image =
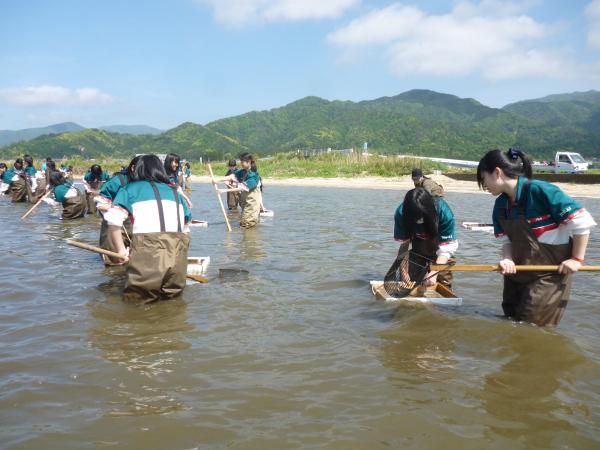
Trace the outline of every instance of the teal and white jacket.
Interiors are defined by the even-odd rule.
[[[121,172],[114,174],[107,182],[105,182],[102,186],[100,190],[99,195],[95,197],[96,204],[111,204],[116,196],[119,190],[127,185],[129,181],[129,179],[127,175]]]
[[[79,192],[72,184],[68,182],[64,182],[63,184],[57,185],[53,188],[53,192],[55,200],[63,204],[65,203],[67,199],[77,197]]]
[[[500,218],[507,219],[513,219],[518,217],[520,210],[520,205],[524,202],[526,219],[539,242],[552,245],[566,244],[573,235],[584,235],[590,233],[590,229],[594,227],[596,223],[589,212],[555,185],[541,180],[530,180],[521,176],[518,180],[514,204],[506,194],[502,194],[495,200],[492,216],[495,236],[505,241],[509,240],[500,223]],[[527,198],[523,198],[523,187],[528,180],[530,183]]]
[[[458,241],[456,237],[455,221],[453,213],[448,204],[441,198],[435,198],[434,200],[437,213],[438,213],[438,249],[435,253],[439,256],[445,256],[450,257],[455,253],[458,248]],[[410,240],[410,238],[404,229],[403,222],[403,203],[397,209],[394,216],[394,239],[402,244]],[[417,223],[416,230],[416,239],[428,240],[431,237],[426,234],[422,224]]]
[[[239,182],[243,184],[251,191],[255,190],[259,185],[260,181],[260,177],[258,173],[250,170],[240,169],[234,172],[236,178]]]
[[[118,190],[110,209],[103,215],[109,225],[121,226],[128,216],[133,224],[133,234],[161,232],[159,210],[155,193],[149,181],[144,180],[130,182],[124,187]],[[178,232],[177,213],[175,195],[178,195],[180,226],[182,231],[189,232],[188,224],[192,217],[190,209],[180,194],[168,184],[157,182],[155,184],[160,196],[164,214],[165,226],[165,232]]]

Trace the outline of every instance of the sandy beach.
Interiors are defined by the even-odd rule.
[[[407,176],[393,178],[377,177],[337,178],[293,178],[281,179],[267,178],[263,179],[265,186],[271,185],[276,186],[334,187],[339,188],[379,189],[402,190],[408,190],[414,187],[411,177]],[[487,194],[480,190],[476,182],[455,180],[443,175],[432,175],[432,179],[441,184],[446,192],[473,193]],[[600,198],[600,184],[554,183],[566,193],[573,197]],[[210,176],[192,176],[192,182],[201,183],[210,183]]]

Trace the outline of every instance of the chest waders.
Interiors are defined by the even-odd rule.
[[[110,238],[109,233],[108,224],[102,214],[102,219],[99,238],[99,247],[114,252],[118,252],[118,250]],[[125,246],[130,248],[131,244],[130,236],[132,235],[132,224],[130,218],[128,217],[123,223],[121,231],[122,238]],[[109,257],[105,255],[101,255],[105,265],[109,265],[120,264],[114,261]],[[122,174],[118,174],[119,179],[122,187],[125,187],[127,183],[127,179]]]
[[[260,219],[260,206],[262,202],[261,193],[257,186],[256,188],[248,192],[242,191],[239,198],[239,204],[242,209],[242,212],[240,220],[240,226],[244,228],[251,228],[257,225]],[[241,181],[244,182],[248,176],[248,170],[245,174]]]
[[[86,192],[87,206],[88,210],[88,214],[95,214],[97,211],[96,204],[94,198],[98,193],[97,191],[100,186],[101,180],[93,180],[95,181],[88,182],[88,184],[92,190],[91,192]]]
[[[11,201],[15,203],[21,202],[25,202],[27,199],[28,190],[28,186],[27,181],[23,178],[19,178],[19,179],[10,183],[10,189],[9,191],[11,195]]]
[[[516,274],[504,276],[504,284],[502,308],[506,316],[517,321],[524,321],[541,326],[548,325],[554,326],[559,323],[565,310],[569,297],[572,278],[570,274],[565,275],[554,272],[521,272]],[[513,260],[516,265],[560,265],[564,260],[569,259],[572,253],[572,243],[553,245],[540,243],[531,228],[526,218],[526,212],[525,208],[530,186],[530,181],[523,186],[522,199],[518,206],[518,217],[513,219],[509,218],[507,209],[501,210],[499,221],[511,242]]]
[[[79,218],[85,216],[87,208],[87,204],[85,194],[76,188],[77,196],[65,199],[63,203],[62,219],[72,219]]]
[[[411,239],[412,249],[410,256],[409,275],[411,275],[411,279],[418,279],[418,275],[411,273],[411,269],[418,271],[418,268],[424,266],[430,261],[436,262],[435,261],[437,257],[436,253],[439,246],[433,241],[416,238]],[[452,290],[453,275],[452,271],[440,271],[437,276],[437,282]],[[455,262],[455,258],[451,257],[448,262]]]
[[[37,180],[37,185],[35,190],[32,190],[31,186],[28,183],[29,197],[29,201],[32,203],[36,203],[46,192],[46,186],[47,186],[45,178],[42,178]]]
[[[190,237],[187,233],[182,232],[179,207],[179,198],[176,188],[173,189],[177,212],[178,232],[166,232],[164,212],[160,194],[155,184],[151,182],[157,204],[161,231],[153,233],[140,233],[131,235],[130,259],[127,268],[127,281],[123,294],[124,300],[131,303],[142,304],[151,302],[161,299],[168,299],[179,295],[185,288],[187,269],[187,259]]]

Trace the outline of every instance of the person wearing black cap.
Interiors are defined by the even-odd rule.
[[[434,197],[444,197],[444,190],[442,186],[431,179],[424,176],[422,170],[419,168],[413,168],[411,175],[415,187],[423,187],[427,191]]]
[[[240,192],[227,192],[227,202],[229,210],[236,210],[239,204]],[[229,176],[237,171],[237,162],[234,158],[228,161],[228,168],[227,172],[225,176]],[[230,188],[235,188],[234,182],[228,182]]]

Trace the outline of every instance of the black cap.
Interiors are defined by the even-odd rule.
[[[416,168],[412,170],[412,172],[411,177],[413,178],[418,177],[422,177],[423,175],[423,173],[421,169],[420,168]]]

